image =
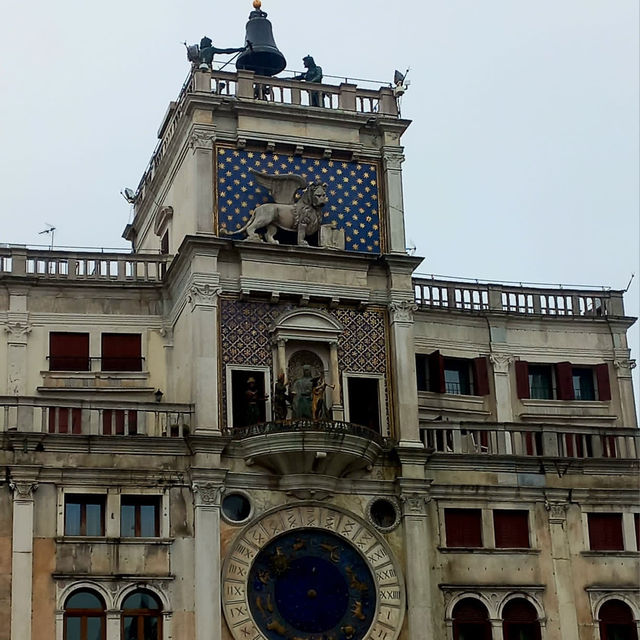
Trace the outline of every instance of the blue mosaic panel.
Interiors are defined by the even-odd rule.
[[[294,173],[301,176],[309,182],[320,180],[327,183],[328,204],[324,206],[324,224],[336,223],[337,228],[345,230],[346,250],[379,255],[381,249],[379,177],[377,165],[372,162],[352,162],[285,155],[277,153],[217,148],[217,183],[218,227],[232,233],[246,224],[256,206],[273,200],[267,190],[258,184],[250,169],[273,175]]]

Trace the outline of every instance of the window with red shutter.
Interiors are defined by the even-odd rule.
[[[589,545],[591,550],[600,551],[620,551],[624,550],[622,513],[590,513],[586,516],[588,517]]]
[[[527,510],[493,510],[495,542],[496,548],[530,548],[529,531],[529,515]]]
[[[49,337],[49,367],[50,371],[86,371],[90,370],[89,346],[89,333],[50,332]]]
[[[522,399],[526,399],[530,398],[530,390],[529,379],[528,362],[520,360],[515,362],[516,385],[518,398]]]
[[[102,371],[142,371],[141,343],[141,334],[108,334],[102,334]]]
[[[446,389],[444,366],[444,359],[440,352],[441,351],[435,351],[429,355],[429,375],[430,391],[441,393],[445,393]]]
[[[609,368],[607,363],[601,363],[595,367],[598,395],[598,400],[603,401],[611,401],[611,392],[609,374]]]
[[[447,547],[476,548],[482,547],[482,513],[480,509],[445,509],[445,521],[446,543]]]
[[[489,395],[490,392],[488,370],[486,357],[479,357],[474,359],[473,363],[474,385],[474,394],[480,396]]]
[[[571,363],[567,362],[562,362],[555,364],[557,388],[557,397],[561,400],[574,400],[573,373],[573,369]]]

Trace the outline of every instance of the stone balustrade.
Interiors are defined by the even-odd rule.
[[[151,403],[124,401],[101,401],[65,400],[54,398],[0,396],[0,432],[50,433],[76,435],[129,435],[159,437],[182,437],[190,432],[190,426],[192,422],[193,407],[187,404]]]
[[[624,317],[623,292],[606,289],[596,290],[573,288],[557,288],[535,287],[502,284],[465,282],[440,279],[415,278],[413,282],[416,303],[420,309],[439,309],[455,311],[482,312],[492,311],[529,315],[598,317],[607,316]]]
[[[36,250],[23,247],[0,248],[0,278],[10,276],[55,280],[147,283],[161,282],[169,261],[168,256],[153,254],[136,254],[111,252],[87,251],[78,252],[40,249]]]
[[[447,423],[432,425],[421,424],[421,437],[426,447],[437,454],[450,454],[500,456],[528,456],[558,458],[625,459],[640,460],[640,431],[634,428],[588,427],[584,426],[534,425],[514,423],[506,424],[476,423]]]

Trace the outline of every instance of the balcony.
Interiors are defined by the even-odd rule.
[[[426,447],[435,454],[473,456],[498,456],[563,459],[620,460],[640,460],[640,431],[636,429],[622,428],[520,424],[521,423],[498,424],[461,422],[457,423],[421,424],[421,437]]]
[[[342,477],[354,471],[371,467],[381,454],[392,447],[393,443],[376,432],[363,426],[345,422],[331,421],[293,420],[278,422],[268,422],[241,428],[231,428],[224,431],[232,440],[234,447],[248,464],[259,464],[280,475],[312,473],[336,477]]]
[[[76,435],[81,436],[134,436],[162,438],[180,438],[189,434],[193,411],[193,406],[183,404],[107,401],[95,402],[52,398],[0,396],[0,432],[9,432]]]
[[[599,290],[575,287],[561,288],[534,287],[511,284],[468,282],[434,278],[413,278],[415,300],[420,310],[438,309],[438,310],[482,313],[493,312],[534,316],[599,318],[611,316],[616,317],[624,317],[623,292],[603,288]]]

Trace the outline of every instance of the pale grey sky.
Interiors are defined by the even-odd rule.
[[[404,166],[407,234],[425,260],[420,272],[497,280],[604,285],[623,289],[638,267],[639,159],[639,3],[635,0],[440,0],[394,2],[356,0],[313,3],[290,0],[262,0],[290,69],[302,69],[301,58],[310,52],[328,75],[390,81],[394,70],[410,68],[411,86],[403,101],[403,115],[414,121],[404,138],[407,159]],[[56,225],[56,245],[127,246],[120,236],[131,210],[119,193],[124,186],[135,188],[156,143],[155,134],[169,101],[175,98],[189,69],[182,41],[196,42],[206,33],[220,46],[241,46],[251,1],[120,0],[98,3],[77,0],[16,2],[2,1],[0,36],[0,125],[1,243],[46,243],[45,223]],[[626,297],[627,312],[638,315],[638,278]],[[633,350],[637,358],[637,327],[633,328]]]

